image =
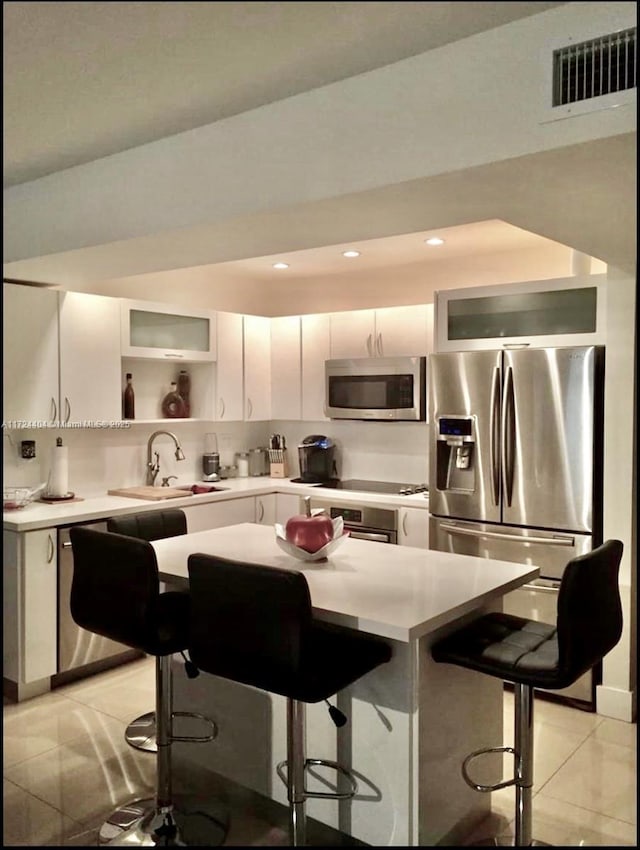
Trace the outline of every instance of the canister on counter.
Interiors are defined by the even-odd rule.
[[[249,452],[238,452],[235,456],[236,465],[237,469],[237,477],[243,478],[249,476]]]

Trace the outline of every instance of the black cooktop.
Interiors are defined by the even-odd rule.
[[[353,491],[388,494],[406,495],[410,495],[427,492],[428,488],[426,484],[418,484],[420,485],[392,482],[384,482],[367,480],[353,479],[342,481],[335,479],[321,484],[318,487]]]

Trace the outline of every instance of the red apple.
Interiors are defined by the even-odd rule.
[[[316,552],[332,540],[334,531],[332,520],[325,514],[311,515],[310,502],[307,496],[305,500],[306,515],[297,515],[292,517],[287,521],[285,530],[286,538],[292,544],[310,553]]]

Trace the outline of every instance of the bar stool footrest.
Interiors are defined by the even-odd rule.
[[[485,793],[512,786],[517,784],[517,778],[515,774],[511,779],[506,780],[490,785],[485,785],[477,783],[471,778],[468,772],[467,765],[474,759],[480,756],[492,753],[510,753],[517,759],[517,753],[512,747],[502,746],[497,747],[486,748],[475,751],[468,755],[464,760],[461,768],[463,777],[466,783],[474,790]]]
[[[343,800],[352,798],[358,793],[358,785],[353,773],[341,765],[334,761],[322,759],[312,759],[310,758],[305,760],[305,774],[310,767],[319,766],[327,767],[334,770],[347,779],[351,787],[349,791],[344,792],[332,791],[323,792],[319,791],[309,791],[305,786],[303,794],[305,799],[315,798]],[[288,764],[286,760],[279,763],[276,768],[278,775],[285,785],[288,785],[287,768]]]
[[[180,736],[170,735],[170,742],[193,742],[202,743],[209,742],[217,738],[218,732],[217,724],[209,718],[199,713],[193,712],[174,711],[171,715],[172,720],[178,717],[185,717],[194,718],[208,724],[211,730],[210,734],[206,736]]]

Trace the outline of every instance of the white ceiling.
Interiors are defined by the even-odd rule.
[[[563,4],[543,2],[423,2],[4,2],[4,182],[7,187],[198,126],[424,52],[430,49]],[[521,199],[513,177],[514,162],[454,177],[465,181],[469,194],[462,196],[449,177],[430,191],[431,210],[426,209],[424,196],[403,199],[401,208],[387,192],[361,199],[367,204],[367,220],[343,203],[339,217],[328,203],[300,216],[300,245],[274,221],[253,221],[247,246],[234,245],[232,238],[218,240],[236,260],[203,267],[190,236],[158,270],[171,269],[178,287],[194,267],[214,269],[217,277],[233,283],[275,280],[271,262],[282,258],[292,264],[284,274],[299,281],[376,269],[450,259],[522,249],[556,247],[566,222],[558,221],[546,232],[544,203],[531,205],[531,199],[555,173],[558,185],[569,172],[563,150],[537,158]],[[15,278],[54,282],[90,279],[92,268],[104,280],[126,277],[135,265],[125,243],[27,261],[23,270],[17,262]],[[580,218],[587,205],[580,204],[579,192],[589,193],[589,187],[579,187],[574,221],[567,222],[566,244],[600,257],[629,255],[629,237],[614,221],[616,214],[629,221],[628,203],[606,215],[607,231],[580,244]],[[440,230],[462,220],[454,204],[465,202],[465,222],[474,222],[473,211],[494,210],[493,220],[452,227],[444,249],[427,249],[415,233],[426,222]],[[611,158],[612,179],[595,188],[603,194],[615,191],[615,164],[635,146],[619,146],[618,157]],[[349,261],[340,256],[346,240],[356,233],[362,257]],[[584,163],[608,161],[597,142],[581,151]],[[504,208],[521,227],[495,220]],[[321,243],[308,235],[322,233]],[[271,256],[282,247],[285,253]]]
[[[19,2],[3,2],[4,68],[4,185],[20,183],[227,117],[406,58],[562,4],[552,2]]]

